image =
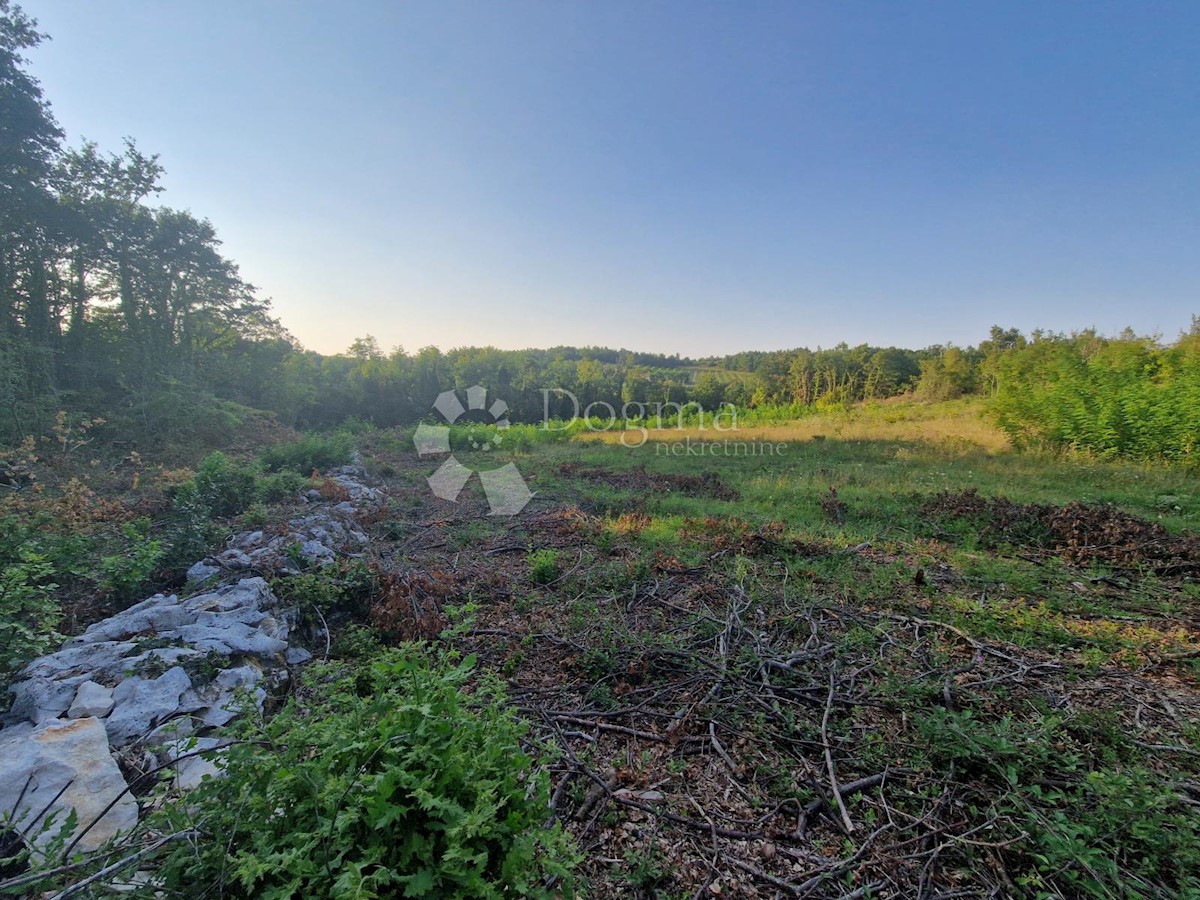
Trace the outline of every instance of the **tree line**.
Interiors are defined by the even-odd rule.
[[[981,392],[991,398],[998,420],[1018,440],[1145,456],[1194,454],[1196,330],[1172,346],[1127,334],[1110,340],[1088,332],[1072,336],[1023,333],[997,326],[974,348],[938,345],[918,350],[864,345],[735,354],[701,359],[590,346],[508,351],[489,347],[384,351],[373,337],[363,337],[341,354],[324,355],[302,348],[221,250],[214,225],[188,211],[156,204],[164,168],[131,140],[116,154],[89,142],[70,148],[24,55],[44,38],[33,21],[9,0],[0,0],[0,439],[8,443],[47,431],[66,411],[148,442],[198,438],[216,443],[247,409],[271,412],[286,424],[306,428],[331,427],[352,416],[384,426],[410,423],[429,415],[438,392],[481,384],[508,403],[513,421],[537,422],[547,415],[564,419],[597,403],[615,409],[695,404],[710,412],[729,404],[742,408],[825,408],[900,396],[939,401]]]
[[[610,405],[700,402],[705,408],[847,401],[888,396],[915,389],[939,397],[971,389],[971,354],[951,348],[920,351],[866,347],[746,354],[707,360],[596,347],[511,351],[482,348],[383,352],[373,338],[363,338],[342,354],[327,357],[305,350],[270,314],[268,306],[223,253],[214,225],[190,212],[156,204],[164,171],[159,159],[130,141],[116,154],[88,142],[70,148],[24,55],[45,37],[17,5],[0,0],[0,335],[0,436],[9,439],[43,431],[60,409],[97,414],[150,437],[219,430],[243,406],[274,412],[287,424],[322,428],[351,415],[385,424],[407,423],[427,413],[438,391],[480,382],[508,400],[514,418],[534,422],[547,412],[543,388],[571,392],[583,407],[599,400]],[[558,395],[549,412],[568,416],[572,405]]]

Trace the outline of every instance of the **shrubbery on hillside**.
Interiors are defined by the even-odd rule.
[[[309,671],[305,689],[267,722],[243,721],[244,740],[226,751],[224,779],[209,780],[161,813],[164,834],[196,828],[203,836],[194,843],[179,844],[159,869],[166,891],[211,891],[214,896],[271,898],[396,896],[440,898],[560,897],[577,853],[559,825],[549,826],[548,778],[521,749],[526,729],[507,708],[498,681],[483,677],[466,693],[474,660],[459,662],[410,645],[351,667],[319,666]]]
[[[339,431],[329,435],[313,434],[294,442],[277,444],[264,452],[261,457],[264,466],[271,471],[290,470],[306,474],[316,470],[322,471],[349,463],[354,445],[353,437],[348,431]]]
[[[1200,321],[1190,332],[1168,347],[1130,334],[1111,339],[1087,332],[1071,336],[1039,336],[1026,346],[998,356],[995,365],[996,391],[990,409],[997,423],[1019,445],[1041,445],[1082,450],[1108,456],[1174,460],[1194,464],[1200,460]]]

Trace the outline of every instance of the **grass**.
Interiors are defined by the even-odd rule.
[[[981,405],[977,399],[920,404],[904,400],[872,402],[812,414],[806,417],[778,424],[739,424],[727,418],[722,420],[719,428],[710,425],[702,430],[694,427],[678,429],[668,420],[666,429],[650,428],[647,435],[651,442],[678,440],[680,434],[709,439],[731,437],[777,442],[809,441],[815,438],[843,441],[882,440],[911,443],[941,444],[947,449],[966,451],[981,449],[988,452],[1000,452],[1010,449],[1009,439],[981,416]],[[620,443],[619,433],[600,431],[598,439]]]
[[[660,445],[717,438],[712,429],[652,432],[643,444],[611,433],[545,437],[530,429],[483,452],[454,435],[455,458],[476,470],[515,462],[536,497],[518,517],[491,518],[476,480],[452,504],[432,497],[424,481],[439,462],[415,457],[409,430],[359,435],[364,458],[391,490],[392,518],[375,529],[390,566],[449,578],[445,612],[458,623],[451,642],[506,679],[515,704],[561,756],[551,767],[557,815],[587,851],[581,871],[595,897],[722,896],[770,897],[804,890],[815,896],[965,896],[1096,897],[1200,896],[1195,805],[1200,799],[1200,619],[1197,615],[1200,509],[1196,475],[1166,467],[1017,453],[980,417],[977,403],[877,404],[719,436],[775,451],[769,455],[674,455]],[[1095,515],[1123,556],[1083,529],[1069,548],[1019,505],[988,506],[992,497],[1048,506],[1082,529]],[[1136,520],[1072,507],[1075,501],[1113,505]],[[840,808],[831,795],[830,770],[851,790]]]

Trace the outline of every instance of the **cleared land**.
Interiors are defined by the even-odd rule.
[[[672,430],[633,450],[607,438],[552,442],[532,429],[510,429],[499,453],[519,466],[538,496],[518,518],[490,518],[477,481],[454,504],[435,499],[424,482],[437,463],[416,457],[408,430],[360,434],[362,456],[391,495],[390,512],[374,526],[379,564],[392,574],[368,621],[388,640],[434,637],[456,622],[455,644],[507,679],[512,702],[535,726],[539,754],[552,773],[554,810],[586,851],[581,875],[596,897],[777,897],[1195,896],[1200,887],[1200,614],[1200,503],[1195,476],[1179,470],[1017,455],[966,406],[887,406],[737,432],[736,441],[783,443],[770,456],[672,456],[655,447],[690,435]],[[459,432],[457,457],[468,466],[495,467],[497,455],[472,452]]]

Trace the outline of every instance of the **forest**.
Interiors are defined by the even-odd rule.
[[[703,360],[585,346],[522,350],[481,348],[386,350],[367,335],[339,355],[323,356],[300,346],[223,251],[215,226],[192,212],[157,204],[164,163],[131,140],[116,152],[87,143],[71,148],[23,54],[43,39],[32,22],[7,2],[0,13],[0,113],[0,438],[11,444],[48,431],[60,413],[151,443],[200,438],[215,446],[244,409],[267,411],[288,427],[329,428],[351,417],[383,426],[412,423],[427,415],[438,392],[481,384],[508,402],[513,421],[535,423],[574,412],[565,394],[545,398],[544,390],[570,391],[582,409],[599,400],[619,410],[627,404],[694,403],[711,412],[728,403],[742,409],[783,408],[782,415],[898,396],[937,401],[978,394],[994,399],[997,422],[1018,441],[1151,458],[1193,459],[1200,391],[1200,324],[1175,341],[1125,334],[1109,338],[1087,331],[1065,335],[996,327],[974,347],[932,346],[916,350],[865,346],[747,352]]]

